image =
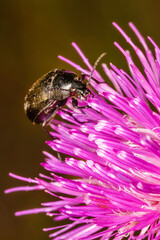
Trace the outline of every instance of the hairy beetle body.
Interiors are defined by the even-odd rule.
[[[76,96],[80,96],[84,98],[90,94],[90,90],[85,86],[87,85],[83,82],[84,76],[79,77],[73,72],[68,71],[64,70],[56,70],[58,69],[51,71],[43,76],[35,82],[29,90],[25,98],[24,105],[24,109],[27,116],[32,122],[38,124],[42,123],[43,126],[46,126],[54,117],[58,108],[65,105],[69,97],[72,97],[72,102],[74,107],[78,108],[78,101],[76,100]]]

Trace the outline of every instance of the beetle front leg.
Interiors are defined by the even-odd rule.
[[[61,109],[61,111],[67,114],[73,118],[74,120],[80,124],[82,124],[87,123],[85,121],[81,122],[83,121],[79,121],[76,117],[75,118],[73,114],[69,112],[65,109]]]
[[[87,105],[85,106],[80,106],[82,107],[78,106],[78,103],[77,99],[72,97],[72,103],[73,107],[77,109],[82,109],[89,108],[91,107]]]

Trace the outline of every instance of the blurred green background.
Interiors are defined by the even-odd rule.
[[[6,1],[0,0],[0,10],[1,26],[0,31],[1,65],[1,70],[0,74],[1,84],[1,146],[1,176],[0,219],[0,239],[7,240],[26,240],[30,238],[35,240],[48,239],[48,233],[41,232],[42,227],[50,227],[54,224],[52,219],[42,214],[29,216],[15,217],[13,213],[17,210],[39,207],[41,202],[53,200],[44,193],[36,192],[24,193],[26,192],[15,193],[8,195],[3,194],[4,189],[15,186],[22,185],[24,183],[8,177],[8,172],[12,172],[23,176],[30,177],[38,176],[39,171],[45,173],[40,164],[43,160],[42,150],[48,150],[45,141],[47,137],[40,126],[33,126],[24,114],[23,106],[24,96],[34,81],[43,74],[54,68],[74,70],[62,61],[58,60],[57,55],[61,54],[78,63],[83,64],[73,48],[71,46],[71,42],[75,41],[80,47],[93,64],[100,54],[105,51],[108,53],[105,59],[107,63],[112,62],[121,67],[125,66],[125,60],[112,43],[116,40],[126,48],[129,47],[112,25],[112,21],[116,21],[128,34],[133,35],[128,26],[128,21],[133,21],[144,36],[150,35],[160,45],[160,0],[126,0],[122,1],[92,0],[48,0],[44,1],[40,0],[12,0]]]

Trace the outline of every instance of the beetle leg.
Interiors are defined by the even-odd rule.
[[[76,98],[72,97],[72,103],[73,107],[77,109],[82,109],[89,108],[91,107],[87,105],[85,106],[80,106],[82,107],[78,106],[78,102]]]
[[[77,118],[73,116],[73,114],[69,112],[65,109],[61,109],[61,111],[67,114],[72,117],[75,121],[81,124],[87,123],[84,121],[83,122],[78,120]]]
[[[46,127],[47,126],[43,126],[43,128],[44,132],[48,135],[51,140],[55,140],[59,138],[56,137],[53,137],[50,133]]]
[[[49,116],[48,117],[42,124],[42,127],[45,128],[47,127],[54,117],[55,116],[58,109],[58,107],[56,107],[51,115]]]

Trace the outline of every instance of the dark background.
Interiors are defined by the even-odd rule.
[[[150,35],[160,45],[160,1],[146,0],[104,1],[106,0],[45,0],[16,0],[4,1],[0,0],[0,14],[1,22],[0,33],[1,73],[0,71],[1,89],[0,99],[1,107],[1,148],[0,183],[1,187],[0,208],[0,239],[7,240],[24,240],[33,239],[35,240],[48,239],[48,233],[42,233],[42,227],[49,227],[53,226],[52,219],[42,214],[29,216],[15,217],[14,211],[37,207],[40,207],[40,203],[48,200],[52,200],[47,194],[38,192],[23,192],[4,195],[3,191],[7,188],[24,184],[23,183],[8,176],[8,172],[12,172],[27,177],[37,177],[39,172],[45,172],[40,165],[43,160],[42,150],[48,149],[45,143],[47,137],[40,126],[33,126],[24,114],[23,107],[24,96],[34,81],[42,75],[52,69],[56,68],[74,70],[66,64],[57,59],[57,55],[61,54],[80,64],[80,59],[71,46],[71,42],[74,41],[78,44],[90,60],[92,64],[102,52],[107,52],[105,59],[107,63],[111,62],[115,63],[118,67],[123,67],[125,62],[124,58],[113,45],[113,41],[117,41],[126,48],[128,47],[122,37],[112,25],[112,21],[116,21],[129,35],[134,36],[128,26],[128,21],[133,21],[144,36]]]

